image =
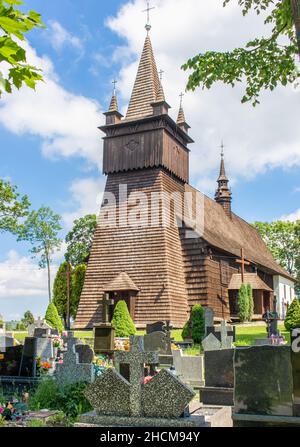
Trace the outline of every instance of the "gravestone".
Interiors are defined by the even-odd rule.
[[[125,364],[129,364],[129,377],[131,386],[130,393],[130,414],[133,416],[141,416],[141,382],[144,376],[144,364],[150,365],[153,364],[155,365],[159,363],[158,357],[158,353],[152,352],[144,352],[144,344],[143,337],[137,336],[130,336],[130,351],[116,351],[114,358],[116,365]]]
[[[34,330],[34,334],[33,336],[38,338],[47,337],[51,335],[51,329],[47,328],[35,328]]]
[[[9,348],[13,347],[17,344],[16,343],[15,339],[7,334],[5,335],[0,335],[0,353],[3,352],[4,352]]]
[[[85,395],[96,411],[81,416],[81,423],[104,427],[125,426],[195,426],[199,419],[190,417],[179,419],[187,406],[196,394],[167,370],[162,370],[156,375],[147,384],[143,385],[144,369],[144,364],[158,364],[158,354],[153,352],[144,352],[143,345],[143,337],[131,336],[130,341],[130,352],[119,351],[115,353],[115,360],[118,365],[125,363],[129,365],[130,373],[130,383],[126,380],[114,369],[108,369],[91,385],[86,388]]]
[[[48,338],[37,338],[37,357],[40,357],[41,361],[44,362],[54,358],[54,352],[53,343],[52,339],[47,337]]]
[[[220,350],[221,348],[221,342],[215,336],[213,333],[211,333],[205,337],[202,341],[202,347],[205,352],[208,351],[213,351]]]
[[[227,338],[228,337],[232,337],[233,342],[237,341],[236,340],[236,327],[232,325],[227,324],[223,319],[220,325],[216,325],[211,327],[207,327],[207,335],[211,334],[210,333],[214,334],[219,341],[221,341],[221,331],[225,329],[223,328],[226,327]]]
[[[37,352],[37,338],[33,337],[26,337],[24,343],[19,374],[19,376],[24,377],[36,377]]]
[[[293,384],[294,406],[294,416],[300,417],[300,329],[294,329],[291,334],[291,356],[293,376]]]
[[[208,335],[208,328],[210,328],[214,326],[214,312],[212,308],[208,307],[206,307],[204,311],[205,323],[205,335]]]
[[[205,351],[204,356],[204,370],[205,386],[200,388],[200,401],[207,405],[224,405],[233,406],[234,372],[234,353],[235,349],[222,349],[215,351]]]
[[[79,363],[79,356],[76,350],[76,346],[78,343],[78,339],[74,338],[73,332],[68,332],[67,337],[63,338],[64,342],[67,346],[67,350],[63,354],[63,363],[57,363],[56,366],[54,375],[57,382],[60,387],[71,384],[82,382],[91,383],[94,377],[94,369],[92,363]]]
[[[78,355],[78,359],[79,363],[85,363],[87,364],[92,363],[94,357],[94,353],[92,349],[91,349],[89,345],[82,344],[78,344],[75,348]]]
[[[184,355],[181,349],[171,351],[173,355],[173,363],[175,368],[176,374],[182,382],[191,386],[196,387],[200,387],[204,385],[204,355],[194,356]]]
[[[8,347],[4,353],[0,353],[0,376],[8,376],[15,377],[19,376],[20,367],[23,349],[23,345],[18,345],[20,346]]]
[[[279,422],[280,418],[288,418],[293,416],[293,374],[291,360],[291,348],[288,346],[263,346],[259,347],[252,347],[235,350],[234,361],[235,384],[234,395],[234,413],[233,417],[235,425],[251,424],[250,421],[256,418],[255,424],[274,420],[276,426],[276,421]]]
[[[151,324],[147,324],[146,329],[146,334],[149,334],[157,332],[165,332],[165,322],[161,321],[159,321]]]
[[[202,345],[204,350],[228,349],[232,348],[235,337],[235,330],[232,326],[228,326],[224,320],[220,323],[220,326],[216,326],[212,328],[208,327],[207,330],[208,335],[202,340]]]
[[[30,324],[28,327],[28,333],[30,337],[34,336],[34,332],[36,328],[48,329],[52,329],[50,325],[43,319],[42,319],[39,317],[38,319],[33,322],[35,323]]]
[[[144,348],[146,352],[154,351],[159,353],[159,363],[166,365],[172,365],[173,363],[172,348],[171,350],[172,340],[169,332],[153,332],[144,336]]]

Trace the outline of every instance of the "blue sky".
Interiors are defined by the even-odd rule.
[[[32,61],[44,69],[46,83],[34,93],[26,89],[0,102],[0,149],[1,155],[0,176],[8,178],[19,187],[20,192],[28,194],[34,209],[46,204],[63,216],[64,235],[75,217],[96,211],[98,207],[96,197],[103,189],[105,180],[100,174],[102,143],[97,126],[103,123],[102,112],[107,109],[111,94],[113,78],[118,78],[118,96],[121,109],[125,110],[130,95],[145,34],[144,1],[53,0],[49,1],[26,0],[24,9],[35,9],[41,13],[48,29],[31,32],[28,41],[28,52]],[[209,195],[213,196],[219,165],[220,141],[224,138],[226,165],[232,186],[234,211],[247,220],[272,220],[284,216],[291,219],[300,218],[300,149],[299,142],[300,132],[297,117],[300,91],[291,87],[262,95],[262,105],[256,109],[240,103],[242,88],[233,89],[218,85],[209,92],[200,91],[184,96],[184,107],[187,120],[192,127],[191,135],[196,141],[191,147],[191,183]],[[198,51],[232,48],[264,30],[259,19],[252,15],[244,19],[236,4],[223,9],[220,0],[205,1],[193,0],[157,0],[153,11],[151,36],[158,66],[165,71],[163,83],[168,102],[172,105],[171,115],[175,118],[178,110],[179,94],[185,88],[186,75],[179,66]],[[44,272],[39,272],[35,261],[31,260],[26,243],[16,243],[12,236],[1,234],[0,263],[0,311],[7,319],[21,316],[28,307],[37,315],[43,315],[47,302]],[[54,272],[59,260],[59,254],[54,261]]]

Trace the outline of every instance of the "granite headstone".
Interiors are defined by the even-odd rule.
[[[237,413],[257,415],[287,416],[293,416],[293,373],[291,361],[291,348],[288,346],[259,346],[261,347],[238,348],[235,350],[234,361],[235,382],[234,395],[234,412]]]

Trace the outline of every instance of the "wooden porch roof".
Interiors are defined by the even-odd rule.
[[[272,292],[274,291],[255,273],[245,273],[244,276],[244,283],[246,284],[250,284],[253,290],[262,290]],[[233,274],[230,283],[228,287],[228,290],[239,290],[242,284],[242,275],[240,274]]]
[[[129,291],[139,291],[139,289],[134,283],[127,273],[125,272],[121,272],[117,277],[107,284],[104,288],[104,292],[110,292]]]

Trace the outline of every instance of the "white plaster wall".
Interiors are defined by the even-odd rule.
[[[287,307],[292,302],[295,297],[295,291],[294,282],[288,279],[281,276],[274,276],[274,293],[277,298],[277,311],[281,319],[285,318]]]

